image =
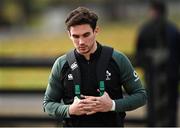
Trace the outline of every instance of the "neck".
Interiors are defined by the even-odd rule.
[[[90,55],[96,51],[97,47],[97,43],[95,42],[91,49],[88,53],[84,54],[84,57],[88,60],[90,60]]]

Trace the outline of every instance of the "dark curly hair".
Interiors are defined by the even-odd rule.
[[[86,24],[89,24],[93,30],[93,32],[96,27],[98,18],[97,14],[91,11],[87,8],[83,7],[79,7],[69,13],[69,16],[68,14],[66,21],[65,19],[65,23],[66,25],[68,30],[69,30],[71,26]]]

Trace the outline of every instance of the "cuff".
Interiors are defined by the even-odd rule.
[[[67,112],[66,117],[69,118],[70,118],[69,112]]]
[[[66,114],[66,118],[70,118],[69,110],[69,106]]]
[[[111,111],[115,111],[115,105],[116,107],[115,102],[116,101],[112,100],[112,104],[113,102],[112,106]]]

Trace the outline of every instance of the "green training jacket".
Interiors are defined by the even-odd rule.
[[[125,91],[128,95],[123,98],[117,99],[113,99],[115,102],[115,111],[118,112],[124,112],[128,111],[133,110],[142,106],[146,103],[147,95],[145,89],[142,85],[138,75],[137,74],[132,65],[126,56],[122,53],[114,50],[112,56],[112,57],[118,65],[121,76],[122,77],[118,79],[122,79],[123,83],[122,87],[123,87]],[[68,112],[69,104],[65,104],[62,102],[63,96],[63,87],[62,83],[60,79],[61,72],[65,63],[67,62],[66,57],[66,55],[65,55],[58,57],[54,64],[51,71],[49,78],[48,86],[47,87],[44,98],[43,107],[44,111],[48,113],[49,115],[59,119],[60,120],[64,119],[65,118],[70,118],[68,114]]]

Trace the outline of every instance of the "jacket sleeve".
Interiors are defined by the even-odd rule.
[[[145,90],[142,85],[138,75],[137,74],[132,65],[126,56],[121,53],[114,51],[113,56],[114,59],[118,65],[121,76],[120,80],[122,81],[124,90],[125,90],[128,95],[123,98],[124,99],[119,99],[115,100],[115,102],[116,106],[115,111],[122,112],[133,110],[144,105],[145,105],[147,99],[147,95]]]
[[[69,106],[67,105],[65,105],[61,102],[63,93],[63,86],[61,85],[60,78],[60,73],[65,62],[65,55],[63,56],[58,58],[55,62],[53,66],[50,74],[49,79],[48,85],[45,94],[43,104],[44,111],[48,113],[51,116],[60,119],[60,120],[66,117],[67,117],[67,113]]]

